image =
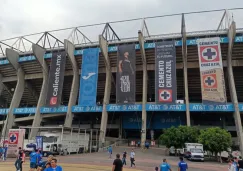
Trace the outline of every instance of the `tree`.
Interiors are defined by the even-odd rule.
[[[199,142],[203,144],[205,150],[209,151],[217,157],[217,154],[222,152],[223,151],[227,151],[230,146],[231,148],[232,143],[231,134],[227,131],[218,127],[211,127],[213,128],[208,128],[205,130],[201,130],[201,133],[198,139],[199,139]]]
[[[194,143],[198,142],[198,137],[200,132],[198,128],[194,127],[183,126],[179,126],[178,128],[173,127],[166,129],[162,135],[161,134],[160,139],[164,145],[168,148],[169,148],[172,146],[176,147],[174,149],[183,148],[185,143]]]

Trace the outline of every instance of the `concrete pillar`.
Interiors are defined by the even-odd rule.
[[[181,27],[182,41],[182,51],[183,65],[184,81],[185,100],[186,108],[186,120],[187,126],[191,126],[190,116],[189,101],[188,85],[188,81],[187,66],[187,52],[186,35],[186,30],[184,14],[182,14],[182,23]]]
[[[2,74],[0,74],[0,97],[4,89],[4,86],[2,82],[2,77],[3,79]]]
[[[146,135],[147,127],[146,129],[147,117],[146,107],[147,99],[147,78],[148,80],[147,69],[146,56],[144,46],[144,39],[143,35],[141,31],[138,31],[138,37],[140,48],[141,55],[143,63],[143,88],[142,105],[142,122],[141,129],[142,127],[141,134],[141,146],[144,147],[146,139]]]
[[[73,71],[73,77],[71,90],[69,99],[68,108],[64,125],[66,127],[71,127],[72,125],[73,115],[72,110],[72,106],[76,105],[77,97],[78,97],[79,83],[80,78],[79,75],[79,71],[77,63],[75,58],[74,55],[75,46],[69,41],[65,39],[64,41],[65,51],[67,52],[69,60],[71,61],[71,63]]]
[[[18,62],[19,56],[19,54],[15,51],[11,49],[6,49],[6,56],[12,66],[13,66],[17,73],[17,84],[15,88],[13,96],[9,109],[4,127],[2,132],[2,136],[6,136],[9,130],[10,129],[11,129],[14,123],[15,116],[13,115],[14,109],[14,108],[18,108],[24,91],[25,85],[25,79],[24,81],[25,76],[24,72],[20,66]]]
[[[45,105],[46,95],[47,97],[48,81],[48,66],[45,61],[44,57],[46,50],[39,46],[40,45],[32,44],[32,49],[35,56],[37,60],[41,66],[42,67],[43,79],[41,91],[39,97],[35,114],[34,119],[32,123],[32,127],[39,127],[41,124],[42,120],[42,116],[40,112],[40,108]],[[31,129],[30,130],[29,139],[31,139],[37,136],[38,130],[37,128],[33,128]]]
[[[100,36],[99,34],[99,43],[102,54],[103,54],[106,67],[106,79],[104,95],[103,104],[102,118],[101,119],[100,134],[99,141],[103,143],[105,142],[105,138],[106,132],[107,127],[108,113],[106,109],[107,103],[108,105],[110,100],[111,86],[111,78],[112,74],[111,71],[110,62],[108,54],[108,43],[101,34]]]
[[[239,110],[238,101],[235,85],[233,72],[232,63],[232,53],[233,47],[236,31],[236,25],[234,21],[233,21],[228,31],[228,36],[229,42],[228,47],[227,64],[227,70],[229,86],[230,94],[232,102],[234,105],[235,112],[234,113],[234,117],[236,128],[238,138],[240,147],[241,154],[243,154],[243,139],[241,118]]]

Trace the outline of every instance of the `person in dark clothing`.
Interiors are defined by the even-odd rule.
[[[238,165],[239,171],[243,171],[243,161],[241,156],[240,156],[238,161]]]
[[[116,158],[113,163],[112,171],[123,171],[123,166],[122,162],[120,158],[120,154],[118,154],[117,153]]]
[[[127,153],[128,152],[124,151],[122,160],[122,164],[125,165],[126,165],[126,159]]]
[[[22,165],[25,160],[25,153],[24,152],[20,147],[19,150],[16,162],[15,161],[15,166],[17,171],[22,171]]]

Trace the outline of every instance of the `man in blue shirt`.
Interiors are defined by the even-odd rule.
[[[109,157],[110,159],[112,156],[112,147],[110,145],[108,149]]]
[[[163,162],[160,166],[160,171],[172,171],[170,166],[167,162],[166,159],[163,159]]]
[[[30,171],[34,171],[37,167],[37,152],[38,151],[34,150],[33,151],[30,155]]]
[[[178,171],[185,171],[189,168],[188,167],[187,163],[183,161],[183,157],[180,157],[180,162],[178,164]]]
[[[44,171],[63,171],[62,167],[57,165],[57,160],[56,159],[52,159],[51,163],[51,167],[45,169]]]

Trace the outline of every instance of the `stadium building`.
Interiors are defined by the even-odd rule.
[[[240,115],[243,110],[243,30],[236,27],[237,21],[233,21],[232,15],[236,10],[218,10],[214,11],[170,15],[179,18],[178,32],[173,34],[155,34],[150,32],[148,21],[152,19],[168,17],[162,16],[76,27],[71,29],[64,29],[28,35],[0,41],[0,52],[2,56],[0,63],[0,124],[2,128],[2,136],[6,135],[7,129],[25,126],[36,128],[29,131],[26,136],[32,137],[36,136],[39,127],[64,126],[65,128],[76,127],[83,129],[94,129],[99,130],[100,141],[104,141],[105,136],[136,139],[142,137],[142,140],[151,138],[151,131],[153,131],[155,140],[161,133],[164,128],[181,125],[197,126],[204,128],[215,126],[226,128],[234,137],[241,136],[234,143],[242,142],[242,120]],[[217,21],[218,26],[211,30],[189,32],[190,28],[187,24],[187,17],[196,14],[202,15],[207,14],[213,15],[212,12],[219,12],[221,16]],[[199,60],[200,56],[199,52],[212,58],[216,57],[223,62],[221,68],[211,68],[220,74],[215,76],[205,74],[207,79],[201,79],[205,73]],[[119,26],[120,30],[128,26],[124,22],[134,22],[142,23],[142,28],[134,29],[135,34],[128,38],[122,38],[112,25],[122,23],[124,27]],[[218,51],[200,50],[199,42],[205,38],[220,42]],[[91,32],[93,27],[98,27],[102,28],[99,33],[91,34],[97,41],[92,41],[82,30],[86,28]],[[173,57],[170,61],[162,61],[158,58],[166,51],[165,55]],[[202,96],[202,89],[204,81],[208,82],[209,89],[203,88],[207,93]],[[60,33],[64,30],[70,34],[66,34]],[[166,79],[166,86],[162,85]],[[166,62],[166,67],[161,65]],[[168,74],[163,76],[164,71]]]

